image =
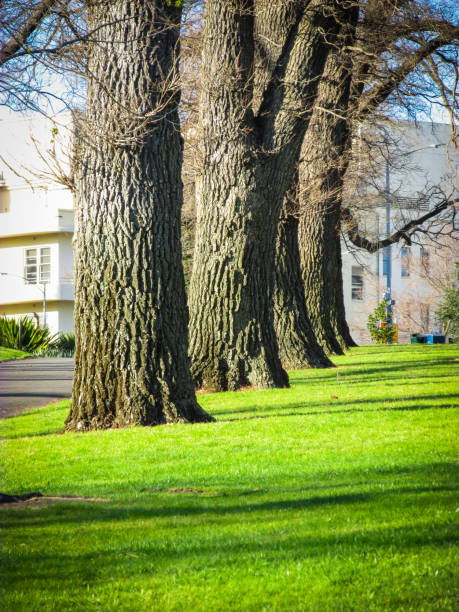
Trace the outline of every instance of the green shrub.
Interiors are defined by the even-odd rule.
[[[440,303],[436,314],[442,325],[445,335],[450,335],[455,341],[459,341],[459,287],[451,285],[446,290],[443,299]]]
[[[392,319],[387,313],[387,303],[384,299],[377,307],[373,313],[369,315],[367,323],[367,328],[369,331],[373,342],[386,344],[394,338],[395,331],[392,327]]]
[[[28,352],[34,352],[47,347],[53,342],[55,338],[47,327],[43,328],[38,327],[35,321],[30,317],[25,316],[20,318],[22,328],[21,341],[21,346],[19,346],[19,331],[20,329],[19,320],[4,316],[0,318],[0,345],[7,348],[16,349],[21,349]]]
[[[75,354],[75,334],[72,332],[59,332],[55,340],[46,347],[34,352],[41,357],[73,357]]]
[[[37,355],[45,357],[73,357],[75,350],[75,334],[71,332],[63,333],[65,332],[59,332],[56,339],[46,347],[35,352]]]
[[[75,350],[75,334],[72,332],[63,333],[65,332],[60,332],[57,339],[53,344],[53,346],[61,350],[65,351],[69,351],[73,354]]]

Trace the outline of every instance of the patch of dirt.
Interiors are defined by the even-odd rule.
[[[16,495],[11,495],[0,493],[0,504],[8,503],[12,503],[20,501],[26,501],[33,498],[38,498],[44,496],[39,492],[34,492],[30,493]]]
[[[210,390],[204,387],[203,388],[197,389],[195,391],[196,395],[199,395],[216,393],[219,391]],[[243,386],[236,390],[236,392],[252,391],[256,390],[253,386]]]
[[[39,492],[35,492],[31,493],[18,495],[12,495],[0,494],[0,509],[12,508],[37,507],[46,506],[53,503],[72,502],[106,502],[106,499],[94,497],[86,497],[67,495],[49,496],[45,496]]]
[[[197,494],[202,495],[209,494],[209,492],[205,492],[205,491],[190,487],[187,487],[183,488],[174,488],[169,490],[168,493],[173,494]]]

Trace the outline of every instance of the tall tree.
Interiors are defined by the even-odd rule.
[[[179,91],[177,82],[180,18],[181,8],[166,0],[115,1],[88,3],[89,28],[98,35],[88,39],[88,84],[86,112],[81,123],[75,165],[76,202],[75,271],[75,302],[76,360],[72,404],[66,423],[67,430],[83,430],[118,426],[207,421],[212,419],[197,404],[187,356],[187,313],[180,244],[180,211],[182,192],[180,173],[182,152],[178,115]]]
[[[318,341],[307,310],[303,279],[301,275],[298,235],[299,220],[297,203],[293,202],[294,211],[290,212],[287,203],[285,203],[278,226],[277,245],[275,264],[274,313],[274,323],[279,345],[280,358],[284,366],[289,369],[333,367],[333,364],[327,356]]]
[[[298,175],[297,199],[295,209],[279,227],[277,263],[278,270],[284,266],[284,241],[290,243],[290,277],[299,279],[293,284],[279,283],[276,293],[278,311],[282,312],[277,319],[277,332],[279,337],[288,338],[292,357],[307,355],[309,349],[295,331],[306,321],[303,312],[298,311],[298,322],[295,329],[289,325],[290,312],[281,307],[288,299],[285,294],[296,295],[299,282],[306,303],[305,312],[308,316],[320,345],[329,353],[341,354],[342,344],[336,335],[340,276],[338,272],[340,264],[336,243],[340,212],[336,200],[341,188],[343,177],[343,149],[346,142],[348,127],[344,115],[348,106],[351,73],[349,49],[354,41],[359,8],[354,4],[348,20],[328,55],[323,74],[319,84],[313,115],[302,144]]]
[[[299,174],[299,194],[301,210],[298,231],[301,275],[303,280],[308,313],[319,342],[328,353],[341,354],[348,343],[339,330],[338,314],[343,301],[339,237],[340,217],[340,198],[347,162],[347,146],[350,136],[350,127],[346,118],[349,102],[351,75],[351,56],[349,50],[355,40],[355,29],[358,13],[354,12],[352,26],[337,46],[330,52],[320,85],[316,105],[309,129],[303,141]]]
[[[333,365],[316,339],[308,315],[299,264],[298,235],[298,208],[296,183],[298,174],[295,171],[294,187],[286,193],[278,230],[273,303],[274,307],[274,322],[279,348],[279,353],[283,366],[288,369],[308,367],[332,367]],[[295,15],[295,0],[286,0],[277,6],[275,12],[268,2],[255,2],[255,44],[254,111],[258,112],[265,89],[268,85],[273,71],[279,58],[286,37]],[[332,43],[336,45],[335,37]]]
[[[300,166],[299,209],[295,214],[299,217],[300,268],[304,283],[309,316],[320,342],[327,352],[340,354],[343,349],[354,344],[345,319],[343,294],[340,233],[342,216],[343,185],[351,156],[352,137],[358,125],[367,120],[391,97],[401,98],[417,97],[422,88],[418,77],[417,89],[406,85],[407,77],[415,72],[425,60],[457,40],[458,28],[444,15],[437,15],[417,2],[398,5],[382,0],[372,0],[361,4],[361,17],[356,30],[348,26],[347,33],[329,54],[317,96],[314,113],[303,143]],[[301,346],[293,335],[290,346],[295,346],[295,354],[301,354]],[[280,289],[294,295],[297,288],[285,285]],[[284,325],[278,332],[280,336],[290,334],[288,326]],[[287,321],[290,315],[289,311],[278,318],[280,322]],[[289,298],[282,295],[281,305],[288,303]],[[423,80],[424,91],[429,87]],[[289,244],[293,244],[294,238],[289,238]],[[282,256],[277,259],[282,266]]]
[[[204,124],[205,157],[198,213],[196,243],[190,297],[191,330],[190,343],[194,377],[198,384],[213,389],[234,389],[247,384],[260,388],[288,385],[288,378],[281,365],[274,328],[272,306],[276,233],[283,199],[295,166],[328,50],[326,39],[335,36],[339,28],[334,9],[340,3],[315,1],[295,3],[292,23],[257,112],[253,111],[254,3],[248,0],[209,0],[206,4],[203,63],[202,119]],[[269,3],[273,12],[277,10],[276,4]]]

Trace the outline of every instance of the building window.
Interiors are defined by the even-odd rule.
[[[401,275],[402,277],[406,277],[410,276],[410,251],[408,247],[402,247],[401,250]]]
[[[50,247],[37,248],[25,249],[24,258],[24,277],[26,284],[49,283],[51,275],[51,251]]]
[[[351,289],[352,293],[352,300],[363,300],[363,268],[359,266],[352,266],[352,285]]]

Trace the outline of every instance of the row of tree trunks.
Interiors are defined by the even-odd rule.
[[[273,300],[275,329],[279,346],[279,353],[283,366],[287,369],[311,367],[329,367],[333,365],[317,341],[311,326],[307,312],[300,269],[298,245],[298,216],[289,212],[298,213],[296,198],[296,185],[292,191],[287,192],[278,228],[275,263],[275,280]],[[272,4],[264,2],[256,2],[255,25],[255,65],[253,107],[255,113],[259,110],[264,91],[276,66],[285,40],[295,16],[296,0],[282,2],[274,11]],[[296,181],[299,173],[295,172]]]
[[[298,235],[302,278],[308,315],[319,343],[330,354],[342,354],[344,349],[355,344],[350,335],[345,316],[343,291],[340,231],[341,202],[344,177],[348,164],[348,154],[351,135],[348,116],[351,78],[351,64],[348,48],[354,42],[358,11],[354,6],[349,20],[341,32],[343,39],[341,44],[330,51],[319,87],[314,113],[303,143],[299,168],[299,220]]]
[[[324,33],[331,38],[336,34],[339,25],[327,2],[297,3],[294,22],[290,28],[272,78],[263,95],[258,114],[253,114],[254,2],[207,0],[204,36],[202,100],[205,156],[201,195],[199,199],[194,265],[190,288],[190,345],[193,373],[197,385],[214,390],[236,389],[246,385],[263,388],[288,386],[288,378],[279,358],[273,315],[274,264],[277,229],[283,200],[294,170],[308,123],[307,109],[312,109],[319,81],[329,48],[324,39]]]
[[[67,430],[84,430],[110,427],[213,420],[197,404],[187,353],[187,310],[180,247],[181,167],[181,141],[177,108],[180,94],[171,95],[171,79],[176,78],[180,19],[180,9],[166,0],[133,0],[129,2],[119,0],[109,3],[93,3],[89,9],[89,25],[92,30],[101,26],[97,44],[89,44],[87,109],[80,133],[75,171],[77,188],[75,254],[76,265],[75,284],[76,361],[71,410],[66,422]]]

